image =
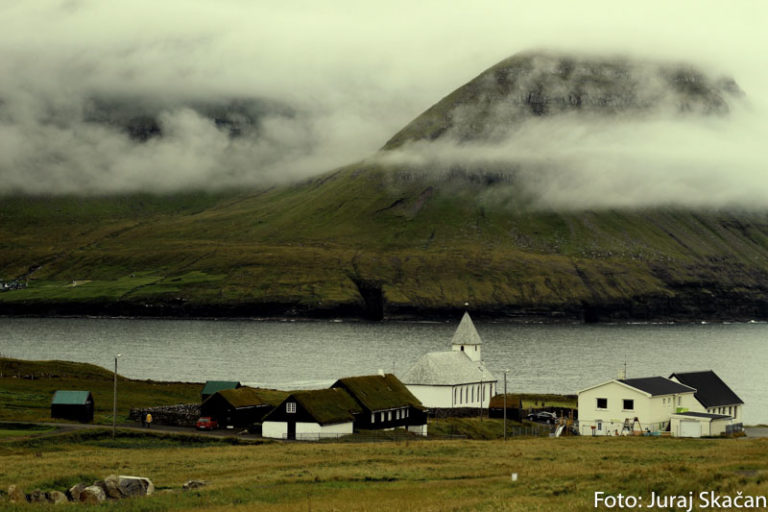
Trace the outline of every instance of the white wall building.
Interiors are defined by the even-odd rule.
[[[426,353],[400,379],[408,389],[424,406],[435,408],[488,407],[491,398],[496,392],[497,379],[486,367],[482,358],[482,341],[468,313],[465,313],[452,339],[452,351]]]
[[[627,434],[636,431],[661,432],[668,429],[673,413],[695,409],[698,404],[694,396],[696,389],[663,377],[644,378],[613,380],[596,385],[579,392],[578,400],[579,422],[579,430],[581,435],[612,435]]]

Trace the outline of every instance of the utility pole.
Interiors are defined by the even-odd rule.
[[[507,438],[507,375],[508,369],[503,369],[504,377],[504,383],[503,406],[503,422],[504,438],[505,442]]]
[[[113,425],[112,434],[113,440],[116,436],[116,426],[117,404],[117,373],[118,359],[122,354],[117,354],[114,359],[114,374],[113,397]]]

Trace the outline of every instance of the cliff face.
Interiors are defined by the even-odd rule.
[[[690,66],[635,61],[619,58],[594,58],[536,52],[515,55],[490,68],[434,105],[391,138],[384,146],[385,150],[395,149],[409,142],[450,138],[459,142],[496,139],[513,133],[531,118],[576,114],[583,117],[594,116],[607,118],[619,116],[650,117],[672,113],[725,115],[729,110],[728,100],[743,95],[733,79],[723,77],[715,79]]]

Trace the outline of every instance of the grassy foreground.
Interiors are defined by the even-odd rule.
[[[212,511],[433,510],[527,511],[540,510],[592,510],[595,491],[637,496],[648,502],[651,491],[672,496],[711,490],[728,496],[768,494],[768,440],[693,440],[650,438],[531,438],[506,441],[450,441],[349,444],[276,443],[231,446],[221,442],[192,443],[167,437],[129,437],[112,440],[108,434],[90,433],[67,437],[65,442],[40,439],[0,443],[0,480],[3,489],[15,483],[28,492],[36,488],[60,488],[81,479],[101,478],[113,472],[151,477],[159,492],[152,497],[107,504],[100,508],[130,511]],[[208,486],[190,492],[179,489],[189,478],[207,480]],[[1,510],[29,510],[29,505],[12,505],[0,496]],[[516,483],[511,480],[511,473],[519,474]]]

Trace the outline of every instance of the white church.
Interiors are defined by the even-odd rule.
[[[452,339],[452,350],[444,352],[432,352],[424,355],[400,378],[409,391],[419,399],[425,407],[437,408],[488,407],[491,397],[496,393],[497,379],[485,366],[482,356],[482,341],[468,313],[465,313]]]

